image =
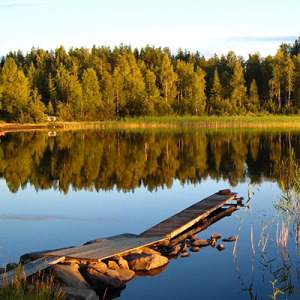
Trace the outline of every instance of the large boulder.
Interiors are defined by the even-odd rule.
[[[97,262],[99,263],[90,263],[88,267],[85,272],[86,273],[90,272],[91,270],[92,269],[93,269],[92,274],[96,275],[95,274],[94,270],[95,271],[99,273],[110,277],[115,278],[121,281],[126,282],[127,282],[134,278],[135,274],[135,272],[131,270],[127,269],[122,269],[118,268],[116,269],[112,269],[108,268],[106,264],[102,262]]]
[[[66,286],[70,288],[87,289],[91,289],[90,285],[88,284],[79,271],[79,266],[76,264],[65,265],[61,264],[56,264],[51,267],[51,271],[54,277],[54,279],[60,283],[60,286]]]
[[[151,254],[145,255],[138,253],[133,253],[124,257],[128,262],[129,266],[131,270],[150,270],[158,268],[168,264],[169,260],[165,257],[157,254]]]
[[[105,288],[112,289],[123,289],[127,286],[126,285],[123,281],[117,278],[112,277],[103,273],[103,272],[98,270],[96,266],[90,265],[86,270],[84,274],[85,278],[93,288],[97,290],[102,289],[107,289]],[[101,270],[101,266],[99,269]],[[115,270],[110,270],[113,271]]]

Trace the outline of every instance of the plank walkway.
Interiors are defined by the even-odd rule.
[[[56,251],[48,253],[43,256],[48,257],[58,257],[63,256],[67,259],[89,260],[94,261],[100,261],[109,257],[117,255],[125,255],[129,253],[134,250],[139,249],[139,248],[157,243],[165,239],[164,237],[160,238],[156,237],[150,237],[142,238],[136,236],[132,237],[122,237],[113,239],[109,239],[86,245],[78,247],[70,248],[63,250]]]
[[[169,218],[149,229],[140,234],[139,237],[150,237],[161,236],[166,237],[170,239],[173,238],[207,217],[211,213],[231,201],[236,200],[237,193],[230,193],[230,195],[221,195],[218,193],[216,193],[191,206],[177,214]]]
[[[217,193],[202,200],[170,218],[164,221],[135,237],[123,237],[105,240],[91,244],[57,251],[45,254],[46,257],[58,257],[63,256],[67,259],[72,259],[98,261],[117,255],[124,255],[129,253],[142,247],[154,244],[164,240],[169,240],[183,232],[201,220],[205,218],[211,213],[236,198],[237,193],[232,193],[229,195],[221,195]]]
[[[47,258],[45,257],[22,266],[19,272],[15,269],[5,273],[6,274],[0,274],[0,288],[7,286],[11,281],[15,279],[15,277],[22,279],[29,276],[34,274],[47,268],[54,264],[56,264],[60,262],[65,260],[65,257]]]

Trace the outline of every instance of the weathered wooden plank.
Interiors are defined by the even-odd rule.
[[[66,251],[70,249],[60,251],[56,251],[45,254],[44,256],[49,257],[55,257],[59,256],[63,253],[67,260],[68,259],[96,260],[98,261],[117,255],[123,255],[128,252],[133,251],[141,247],[156,243],[166,239],[167,238],[157,236],[155,237],[147,237],[143,238],[137,237],[124,237],[117,239],[111,240],[107,240],[92,244],[73,248],[73,251]]]
[[[220,195],[217,193],[210,196],[189,207],[175,215],[159,223],[153,227],[147,230],[139,235],[141,237],[145,237],[156,236],[158,233],[163,236],[170,238],[172,238],[177,235],[186,230],[200,221],[200,220],[205,218],[213,212],[227,203],[233,201],[236,197],[237,193],[232,193],[229,195]]]
[[[65,260],[65,257],[61,257],[49,258],[43,257],[45,258],[42,258],[22,266],[17,277],[22,279],[26,277],[30,276],[51,266]],[[0,275],[0,286],[1,288],[7,286],[13,280],[14,280],[19,270],[15,269]]]

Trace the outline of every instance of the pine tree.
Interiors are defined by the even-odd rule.
[[[161,84],[163,89],[162,93],[166,103],[168,105],[172,104],[177,94],[176,83],[178,79],[177,75],[174,71],[173,67],[171,64],[170,58],[168,53],[166,52],[164,56],[161,68],[160,76]]]
[[[247,102],[246,106],[248,110],[255,113],[258,112],[259,106],[259,98],[258,91],[255,79],[253,79],[250,85],[249,97],[249,101]]]
[[[208,107],[208,112],[211,114],[215,114],[220,115],[222,110],[222,100],[221,96],[222,92],[222,88],[219,77],[218,71],[219,70],[215,69],[214,76],[213,85],[211,91],[210,99]]]
[[[233,106],[239,110],[242,109],[242,108],[244,104],[247,100],[247,89],[245,85],[244,72],[244,70],[239,59],[235,62],[234,69],[234,73],[232,77],[230,82],[232,89],[231,98],[231,102]]]

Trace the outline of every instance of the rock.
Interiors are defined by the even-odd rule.
[[[227,242],[237,241],[236,240],[238,239],[234,236],[229,236],[231,237],[222,239],[222,241]]]
[[[117,257],[117,262],[120,268],[121,269],[125,269],[129,270],[129,266],[128,263],[124,258],[120,257],[118,259]]]
[[[93,289],[107,289],[105,288],[112,289],[124,289],[126,286],[124,282],[117,278],[112,277],[106,275],[101,272],[99,272],[95,266],[89,266],[84,274],[84,276],[87,281]]]
[[[5,267],[5,271],[8,272],[14,269],[18,268],[18,264],[14,263],[8,263]]]
[[[118,263],[112,260],[109,260],[107,264],[108,268],[114,270],[120,269],[119,265],[117,264]]]
[[[0,268],[0,274],[3,274],[5,272],[5,268]]]
[[[219,195],[231,195],[231,190],[229,189],[225,189],[221,190],[219,192],[218,191]]]
[[[197,240],[193,242],[192,245],[192,246],[203,247],[208,246],[212,243],[208,240]]]
[[[218,241],[214,238],[212,238],[211,241],[211,246],[214,247],[215,247],[216,241]]]
[[[148,247],[141,247],[139,251],[138,252],[142,254],[155,254],[159,255],[161,254],[157,251]]]
[[[43,257],[43,254],[60,250],[72,248],[74,247],[66,247],[68,248],[63,248],[50,250],[46,250],[34,252],[29,253],[25,254],[20,257],[20,261],[18,261],[22,264],[26,264],[39,259]]]
[[[181,255],[182,258],[188,257],[191,255],[189,253],[185,252],[184,251]]]
[[[191,252],[199,252],[200,248],[201,247],[193,246],[189,249]]]
[[[126,234],[122,234],[110,237],[96,239],[89,241],[83,244],[85,245],[101,242],[109,240],[113,240],[122,238],[126,238],[137,237],[137,235],[128,233],[124,233]]]
[[[84,289],[73,288],[67,287],[61,287],[60,290],[68,297],[65,299],[74,300],[97,300],[98,298],[95,291],[92,289],[88,290]]]
[[[120,269],[120,268],[114,270],[107,267],[105,263],[101,262],[96,262],[98,263],[91,263],[89,264],[88,269],[91,268],[104,275],[111,277],[116,278],[122,281],[128,281],[132,279],[135,275],[135,273],[131,270]],[[87,272],[88,272],[88,270],[84,271]]]
[[[129,266],[131,270],[148,270],[155,269],[161,267],[165,265],[170,261],[164,256],[156,254],[146,255],[142,255],[139,253],[134,253],[124,257],[128,262]]]
[[[221,244],[219,244],[219,246],[218,244],[216,248],[220,251],[224,250],[225,248],[225,246]]]
[[[198,240],[198,237],[195,235],[189,235],[188,237],[191,243],[192,243],[196,240]]]
[[[211,239],[220,239],[221,238],[221,234],[212,234],[211,237]]]
[[[91,288],[79,271],[79,266],[75,264],[67,265],[60,264],[56,264],[51,267],[52,273],[54,277],[54,279],[59,281],[60,282],[60,286],[66,286],[70,288],[85,289],[90,290]]]
[[[179,252],[181,248],[178,244],[177,246],[173,247],[169,247],[161,249],[161,252],[159,252],[163,255],[168,256],[174,256],[178,255]]]
[[[180,247],[180,251],[183,255],[184,251],[185,253],[187,248],[187,243],[183,242],[182,242]]]

